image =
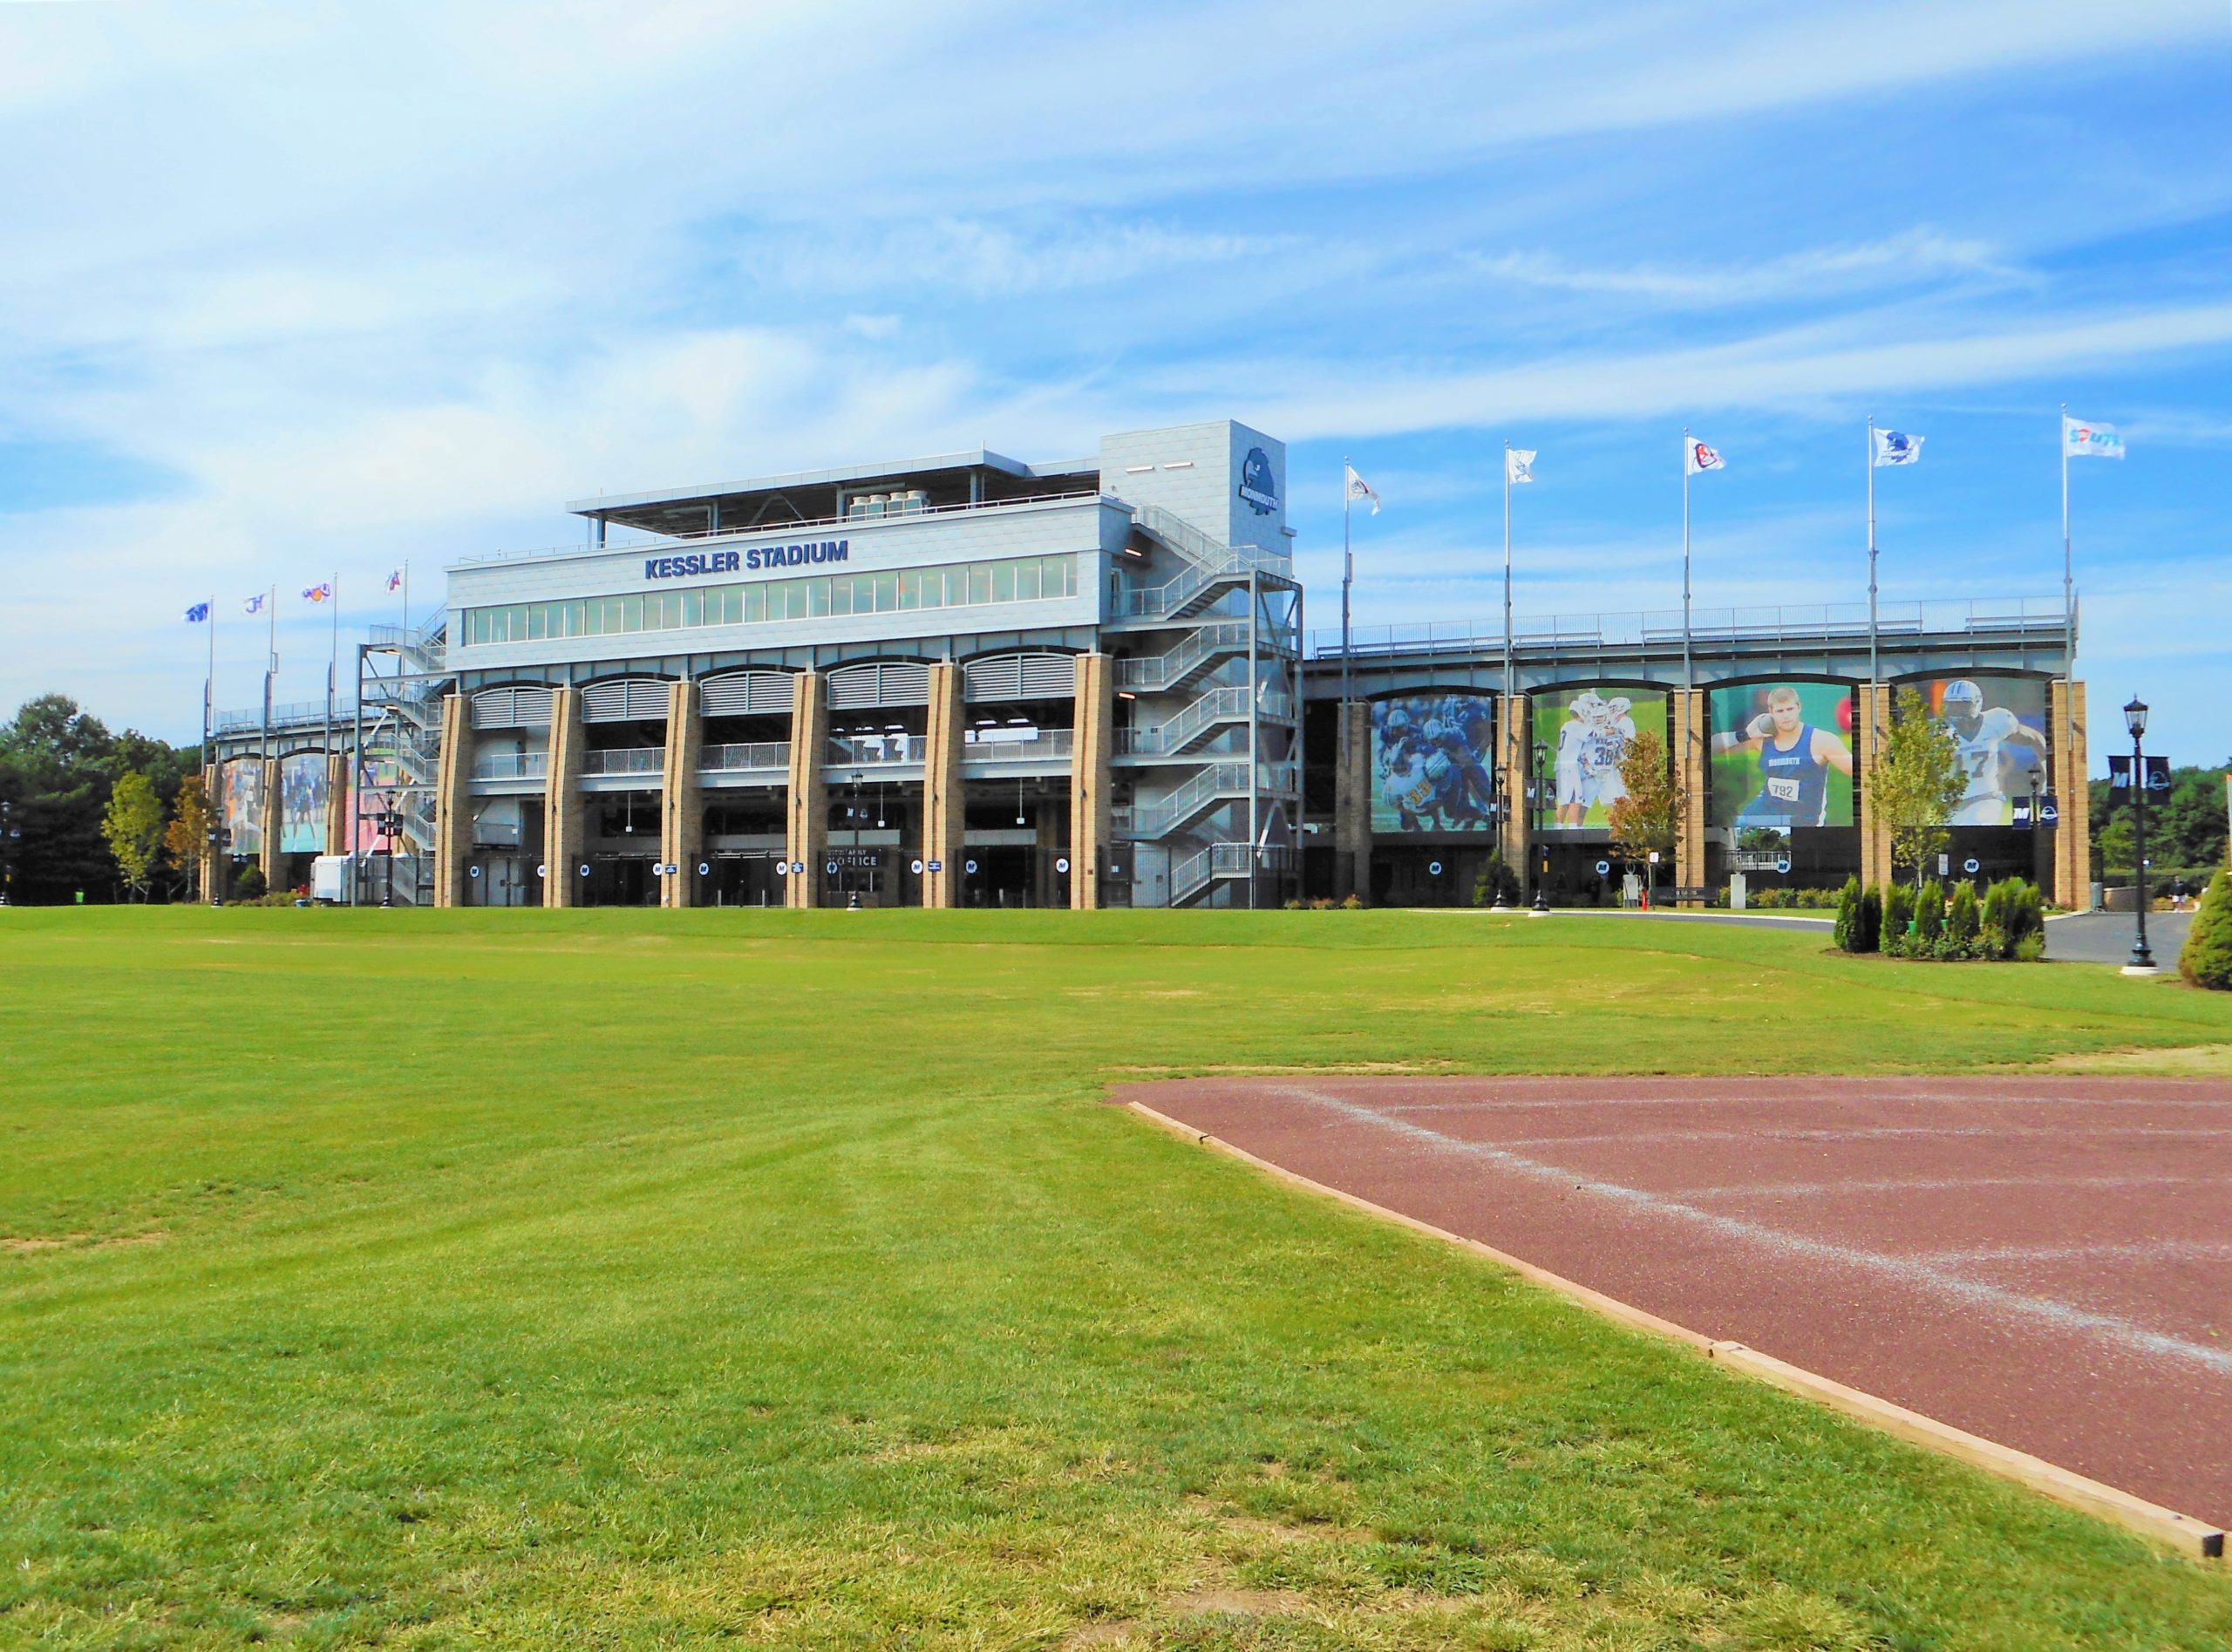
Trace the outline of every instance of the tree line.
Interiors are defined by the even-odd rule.
[[[66,695],[48,694],[28,699],[0,729],[0,874],[13,904],[51,904],[176,898],[190,891],[207,821],[199,745],[176,746],[131,729],[115,732]]]

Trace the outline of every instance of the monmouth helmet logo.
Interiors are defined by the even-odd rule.
[[[1259,446],[1250,448],[1243,459],[1238,494],[1258,515],[1267,515],[1277,511],[1280,502],[1269,458],[1263,449]]]

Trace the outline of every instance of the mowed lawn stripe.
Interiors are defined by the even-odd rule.
[[[1509,923],[1426,915],[153,913],[9,914],[0,929],[0,1029],[11,1055],[0,1233],[162,1238],[0,1256],[1,1639],[67,1646],[443,1644],[1057,1646],[1077,1631],[1181,1646],[2218,1646],[2232,1636],[2232,1586],[2111,1531],[1603,1324],[1480,1263],[1269,1183],[1099,1105],[1103,1077],[1123,1068],[1414,1062],[1477,1071],[1949,1070],[2092,1049],[2226,1042],[2226,1005],[2102,970],[1905,969],[1824,956],[1819,935]],[[1786,1019],[1826,1030],[1810,1049],[1761,1032]]]

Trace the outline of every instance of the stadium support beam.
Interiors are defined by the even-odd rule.
[[[1705,887],[1706,877],[1705,812],[1710,785],[1706,762],[1705,690],[1691,687],[1675,692],[1677,748],[1674,757],[1684,793],[1684,804],[1677,840],[1676,880],[1678,885],[1693,889]],[[1679,903],[1687,907],[1704,904],[1692,900]]]
[[[473,737],[470,705],[465,695],[445,696],[436,775],[433,903],[438,908],[464,905],[469,854],[472,813],[467,785]]]
[[[804,868],[785,878],[785,905],[793,908],[810,908],[818,904],[815,893],[824,878],[824,862],[827,844],[827,800],[824,769],[828,741],[827,676],[819,671],[802,671],[794,676],[789,779],[786,793],[786,853],[791,865]]]
[[[1877,812],[1875,778],[1887,748],[1892,706],[1892,689],[1886,683],[1863,683],[1855,693],[1858,711],[1855,730],[1858,744],[1860,845],[1860,875],[1863,883],[1886,887],[1892,880],[1891,833]]]
[[[1070,906],[1075,910],[1098,909],[1102,903],[1113,833],[1113,762],[1114,709],[1113,660],[1105,652],[1079,655],[1076,663],[1072,779]]]
[[[1528,840],[1530,819],[1526,788],[1531,756],[1529,745],[1531,722],[1528,696],[1514,694],[1499,697],[1497,706],[1498,751],[1496,775],[1500,806],[1499,848],[1506,867],[1517,877],[1522,899],[1531,894],[1535,874]]]
[[[267,893],[277,892],[282,869],[280,759],[269,757],[262,762],[263,780],[261,863]]]
[[[922,853],[925,867],[921,881],[922,901],[927,908],[946,908],[960,905],[964,846],[964,786],[961,762],[964,746],[963,672],[959,663],[946,660],[930,665],[927,710]],[[936,873],[929,869],[933,861],[940,867]]]
[[[2049,725],[2058,735],[2050,772],[2059,812],[2053,845],[2053,899],[2070,910],[2087,910],[2091,901],[2088,753],[2086,738],[2086,683],[2058,679],[2048,685],[2052,697]]]
[[[578,904],[582,883],[579,870],[585,848],[585,806],[581,784],[585,738],[579,689],[568,685],[553,690],[545,802],[543,904],[548,908],[569,908]]]
[[[1334,883],[1337,898],[1366,894],[1370,887],[1371,798],[1370,707],[1364,701],[1343,702],[1338,710],[1345,723],[1344,738],[1337,749],[1334,829],[1336,864]]]
[[[222,878],[223,861],[218,854],[214,828],[205,833],[201,856],[201,899],[206,903],[227,893]],[[213,823],[223,823],[224,817],[221,765],[206,762],[202,770],[205,799]],[[205,756],[209,748],[205,744]]]
[[[699,775],[702,738],[702,717],[696,683],[685,678],[670,683],[662,792],[661,860],[677,869],[661,880],[660,900],[662,907],[685,908],[693,905],[703,841],[704,811]]]

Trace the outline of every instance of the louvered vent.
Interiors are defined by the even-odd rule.
[[[512,686],[483,690],[473,697],[472,723],[474,729],[500,729],[521,727],[547,727],[551,718],[551,690],[546,688]]]
[[[787,717],[793,711],[793,678],[790,673],[777,671],[751,671],[728,674],[705,679],[700,683],[701,710],[704,716],[776,715]]]
[[[664,721],[668,710],[668,683],[660,678],[629,678],[590,684],[582,691],[583,721],[589,723],[630,721]]]
[[[928,704],[929,694],[929,664],[916,662],[881,662],[843,667],[830,672],[828,682],[829,705],[832,710]]]
[[[994,656],[970,662],[964,666],[964,697],[969,701],[997,703],[1072,697],[1075,690],[1075,656],[1068,654],[1034,653]]]

